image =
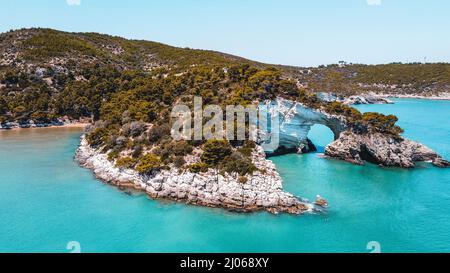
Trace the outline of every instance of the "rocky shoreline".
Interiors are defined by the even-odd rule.
[[[407,99],[414,99],[437,100],[450,100],[450,93],[444,92],[434,95],[429,95],[425,93],[415,94],[410,94],[388,93],[373,93],[357,95],[351,96],[346,98],[341,101],[342,102],[349,105],[368,104],[393,104],[394,102],[390,100],[394,98]]]
[[[393,104],[395,103],[387,98],[371,94],[372,95],[356,95],[348,97],[341,101],[343,103],[349,105],[371,104]]]
[[[92,123],[85,121],[86,122],[74,121],[56,121],[58,122],[44,123],[36,123],[32,122],[28,123],[8,122],[1,124],[0,125],[0,130],[13,130],[24,129],[45,128],[84,128],[90,125]]]
[[[335,141],[326,147],[325,155],[330,157],[339,159],[356,164],[363,165],[365,161],[387,167],[394,167],[411,168],[415,167],[415,162],[429,162],[438,167],[450,167],[450,162],[446,161],[438,154],[431,149],[422,144],[400,137],[394,137],[387,135],[378,133],[356,134],[350,131],[346,131]]]
[[[323,211],[328,205],[325,199],[318,196],[315,204],[284,191],[281,178],[272,162],[267,159],[267,155],[276,154],[283,150],[268,151],[257,145],[251,156],[252,163],[259,170],[244,177],[232,174],[222,174],[212,169],[205,173],[194,173],[187,170],[177,168],[170,164],[163,169],[151,175],[143,175],[132,169],[125,169],[116,167],[115,162],[108,159],[108,155],[101,148],[95,149],[90,146],[83,135],[80,145],[76,153],[76,160],[82,166],[92,170],[98,179],[122,189],[131,189],[146,193],[150,197],[154,199],[167,199],[194,205],[209,207],[214,207],[243,212],[266,211],[273,213],[282,213],[299,214]],[[438,167],[450,167],[450,162],[445,160],[438,154],[424,145],[404,138],[375,132],[357,133],[348,128],[344,119],[339,116],[330,115],[319,110],[313,110],[302,104],[279,98],[275,102],[271,102],[269,110],[276,109],[280,114],[280,129],[279,144],[288,152],[310,152],[314,146],[307,137],[310,128],[315,124],[327,125],[334,134],[336,140],[325,148],[325,156],[361,165],[368,162],[387,167],[414,168],[416,162],[429,162]]]
[[[450,100],[450,93],[443,93],[436,95],[423,95],[403,94],[385,94],[381,93],[377,95],[381,98],[403,98],[418,99],[437,100]]]
[[[321,92],[317,95],[321,100],[329,102],[336,101],[349,105],[374,104],[392,104],[396,103],[390,99],[397,98],[421,99],[432,100],[450,100],[450,93],[445,92],[434,95],[420,94],[409,94],[387,93],[380,93],[372,92],[359,94],[346,97],[341,97],[334,93]]]
[[[83,135],[79,148],[76,153],[76,160],[81,166],[92,170],[97,178],[106,183],[122,188],[129,188],[145,193],[153,199],[166,199],[201,206],[223,208],[243,212],[267,211],[275,214],[280,213],[300,214],[318,212],[323,210],[323,201],[321,197],[318,206],[284,191],[282,185],[282,180],[271,161],[267,160],[261,147],[257,147],[257,151],[252,154],[252,161],[259,170],[252,175],[246,175],[247,182],[243,183],[239,181],[237,176],[227,175],[223,176],[215,171],[211,170],[206,173],[198,174],[174,168],[163,170],[151,176],[142,175],[131,169],[120,169],[107,159],[107,155],[89,146]]]
[[[379,96],[375,93],[371,92],[372,93],[366,93],[357,95],[353,95],[345,97],[332,92],[320,92],[316,94],[318,98],[322,101],[327,102],[339,102],[348,105],[372,104],[393,104],[394,102],[388,99],[390,97]]]
[[[328,202],[318,195],[315,204],[284,191],[281,178],[272,162],[266,159],[266,155],[262,147],[258,146],[252,155],[252,161],[259,171],[245,177],[246,182],[241,182],[237,175],[221,174],[214,170],[199,174],[171,167],[167,170],[162,170],[152,175],[142,175],[131,169],[121,169],[115,166],[113,162],[109,161],[107,155],[90,146],[84,136],[82,136],[80,145],[76,153],[75,159],[81,166],[92,170],[97,179],[122,189],[131,189],[145,193],[152,199],[166,199],[193,205],[228,209],[234,211],[244,212],[267,211],[275,214],[282,213],[297,214],[321,212],[328,206]],[[338,139],[326,147],[325,155],[334,158],[361,165],[368,162],[388,167],[414,168],[416,162],[429,162],[438,167],[450,167],[450,162],[445,160],[438,154],[424,145],[401,137],[396,138],[378,133],[358,134],[345,130]]]

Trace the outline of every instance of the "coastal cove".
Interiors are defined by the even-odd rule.
[[[366,248],[368,241],[379,241],[382,252],[450,252],[450,239],[446,236],[450,226],[448,219],[450,208],[450,170],[436,168],[421,162],[416,170],[383,168],[370,164],[360,166],[321,157],[324,147],[333,140],[332,132],[326,127],[314,126],[310,137],[318,147],[319,152],[303,155],[292,154],[271,158],[283,178],[285,191],[313,200],[318,193],[328,199],[331,207],[326,214],[297,216],[285,215],[272,215],[265,212],[244,214],[149,199],[146,195],[137,195],[120,191],[95,179],[89,170],[80,168],[73,159],[82,131],[78,128],[65,128],[31,129],[0,132],[0,196],[0,252],[69,252],[66,248],[68,241],[80,242],[82,252],[330,252],[370,252]],[[448,121],[450,114],[450,102],[412,99],[395,99],[395,105],[360,105],[359,110],[392,113],[398,116],[408,138],[423,143],[450,159],[450,125]]]

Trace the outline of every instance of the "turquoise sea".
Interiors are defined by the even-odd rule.
[[[289,155],[272,158],[284,179],[286,190],[309,199],[319,194],[328,199],[331,206],[328,213],[321,215],[272,215],[268,213],[241,214],[168,202],[150,200],[144,195],[131,195],[96,181],[90,171],[78,167],[73,158],[82,131],[75,129],[30,129],[0,133],[0,252],[70,252],[66,248],[70,241],[80,242],[81,252],[369,252],[366,245],[371,241],[379,242],[382,252],[450,252],[450,169],[440,169],[424,163],[414,170],[388,169],[372,165],[360,166],[322,158],[320,152],[306,155]],[[450,102],[403,99],[392,105],[371,105],[357,107],[363,111],[376,111],[397,114],[407,137],[424,143],[450,159]],[[332,135],[328,128],[315,126],[311,133],[312,141],[322,147],[332,141]]]

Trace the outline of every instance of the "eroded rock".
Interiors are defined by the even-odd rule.
[[[271,115],[276,112],[278,113],[279,121],[279,145],[278,149],[266,148],[265,152],[270,156],[294,152],[303,153],[315,151],[316,149],[312,142],[307,137],[312,126],[319,124],[326,126],[333,132],[335,139],[339,138],[340,134],[347,129],[346,121],[344,117],[340,116],[331,115],[323,111],[311,108],[297,102],[280,98],[273,101],[269,101],[264,104]]]
[[[150,197],[168,199],[183,202],[190,204],[211,207],[219,207],[247,212],[264,210],[274,213],[283,212],[297,214],[316,211],[316,207],[312,204],[304,201],[283,190],[282,180],[271,161],[267,160],[262,148],[258,146],[252,156],[252,160],[257,167],[265,172],[256,172],[252,175],[247,175],[247,182],[243,184],[238,181],[238,177],[230,175],[222,176],[212,169],[207,173],[196,174],[185,170],[180,173],[178,169],[163,170],[152,176],[141,175],[134,170],[117,168],[107,159],[107,155],[96,150],[89,146],[86,140],[83,136],[76,154],[76,160],[83,166],[92,170],[98,179],[119,187],[129,187],[147,193]]]
[[[422,144],[400,137],[394,137],[379,133],[374,133],[358,134],[348,131],[341,134],[340,138],[326,147],[325,154],[331,157],[362,165],[366,161],[383,166],[387,166],[407,168],[411,168],[415,167],[415,162],[431,162],[435,165],[441,167],[449,167],[450,163],[442,158],[439,154]]]

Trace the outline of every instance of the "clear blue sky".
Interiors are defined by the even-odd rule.
[[[1,0],[0,32],[25,27],[48,27],[66,31],[97,32],[132,38],[151,40],[177,46],[217,50],[268,63],[285,64],[305,66],[335,63],[341,60],[359,63],[384,63],[400,61],[404,62],[423,61],[425,57],[431,62],[450,62],[450,0],[320,0],[141,0]],[[76,5],[76,1],[81,1],[80,5]]]

